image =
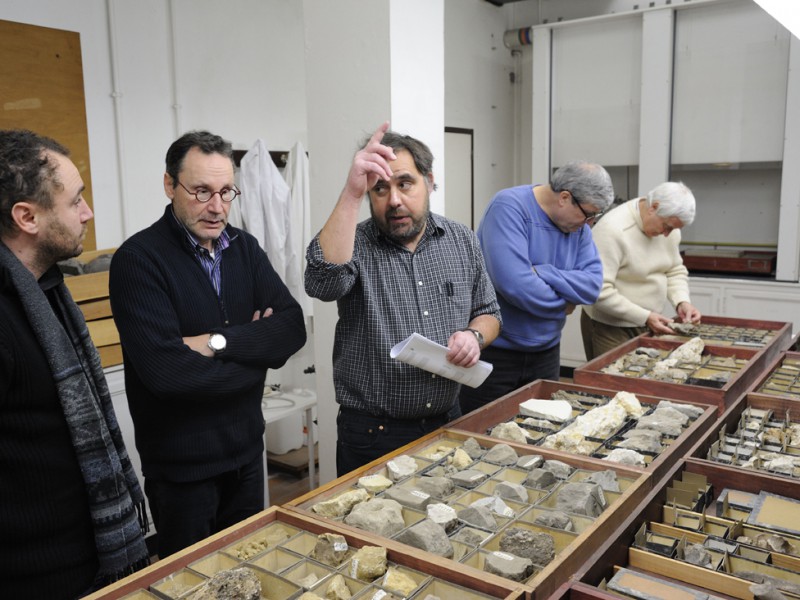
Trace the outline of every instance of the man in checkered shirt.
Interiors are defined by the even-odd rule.
[[[435,187],[432,169],[433,156],[427,146],[416,139],[389,131],[385,122],[354,157],[346,183],[331,216],[307,249],[306,292],[322,301],[337,301],[339,314],[333,350],[334,380],[338,410],[337,473],[343,475],[440,427],[459,414],[458,383],[390,358],[390,348],[415,332],[448,347],[447,360],[456,366],[471,367],[479,360],[481,349],[496,339],[501,326],[499,306],[475,234],[465,226],[430,212],[429,195]],[[366,193],[369,199],[371,218],[358,224],[359,207]]]

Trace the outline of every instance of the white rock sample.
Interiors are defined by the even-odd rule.
[[[560,450],[574,454],[589,455],[593,453],[598,444],[586,440],[583,434],[573,429],[567,428],[547,436],[542,443],[542,447]]]
[[[426,508],[426,513],[428,518],[432,521],[439,524],[447,531],[454,529],[458,523],[458,518],[457,511],[452,507],[443,503],[431,503]]]
[[[520,426],[513,422],[505,422],[497,425],[492,429],[491,437],[499,439],[503,439],[523,444],[527,444],[528,437],[525,431]]]
[[[357,489],[345,492],[329,500],[322,501],[315,504],[311,507],[312,511],[321,516],[331,518],[337,518],[342,517],[350,513],[353,507],[360,503],[367,501],[370,497],[369,493],[363,489]]]
[[[572,415],[572,408],[568,401],[561,400],[535,399],[531,398],[519,404],[519,413],[526,416],[548,419],[552,421],[563,422],[570,419]]]
[[[620,391],[614,396],[610,402],[617,403],[623,407],[628,417],[637,418],[643,415],[645,411],[636,395],[632,393],[624,391]]]
[[[401,455],[388,461],[386,466],[389,477],[395,482],[414,474],[418,469],[418,463],[412,457],[405,455]]]
[[[357,483],[358,487],[362,488],[373,494],[383,491],[392,486],[393,481],[379,474],[373,474],[371,475],[367,475],[359,478]]]
[[[633,450],[625,448],[615,448],[605,457],[601,460],[606,460],[610,462],[634,466],[645,467],[646,463],[643,455]]]
[[[492,513],[509,518],[514,518],[516,515],[514,511],[504,502],[502,498],[495,496],[488,496],[490,497],[481,498],[471,503],[470,506],[477,507],[484,507],[489,509]]]
[[[701,337],[695,337],[678,347],[670,354],[669,359],[675,359],[676,364],[684,363],[699,364],[702,360],[702,351],[704,350],[705,344]]]

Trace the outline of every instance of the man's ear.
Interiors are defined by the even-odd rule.
[[[13,205],[11,211],[11,216],[18,229],[22,232],[27,234],[34,235],[39,232],[40,224],[40,216],[42,209],[38,204],[22,201]]]
[[[656,213],[660,204],[658,200],[654,200],[650,206],[650,210],[654,215]]]
[[[164,177],[164,187],[165,193],[170,200],[173,200],[175,195],[175,188],[174,183],[172,178],[169,174],[165,172]]]

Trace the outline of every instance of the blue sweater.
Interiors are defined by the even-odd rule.
[[[145,477],[175,481],[195,481],[233,470],[255,459],[263,450],[264,421],[260,407],[267,368],[278,368],[305,343],[306,333],[301,309],[273,269],[254,236],[229,226],[230,246],[223,251],[221,267],[221,299],[217,297],[210,280],[196,258],[184,232],[173,216],[170,204],[159,221],[128,239],[114,254],[110,271],[110,299],[123,350],[127,397],[134,425],[136,443]],[[228,348],[215,358],[205,357],[184,345],[181,338],[210,332],[224,333]],[[271,307],[274,315],[252,322],[253,313]]]
[[[602,265],[588,225],[573,233],[565,233],[559,230],[537,203],[533,193],[533,186],[525,185],[502,190],[496,194],[488,206],[478,229],[478,233],[488,272],[496,290],[504,327],[492,346],[520,351],[542,351],[559,343],[566,316],[565,309],[568,303],[576,305],[595,303],[602,285]]]

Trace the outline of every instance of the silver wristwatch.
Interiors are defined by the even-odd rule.
[[[471,328],[465,328],[460,331],[471,332],[475,337],[478,342],[480,350],[484,347],[484,338],[481,332],[475,329]]]
[[[213,351],[215,355],[221,353],[225,350],[227,345],[227,341],[225,337],[218,333],[212,333],[209,338],[207,345]]]

